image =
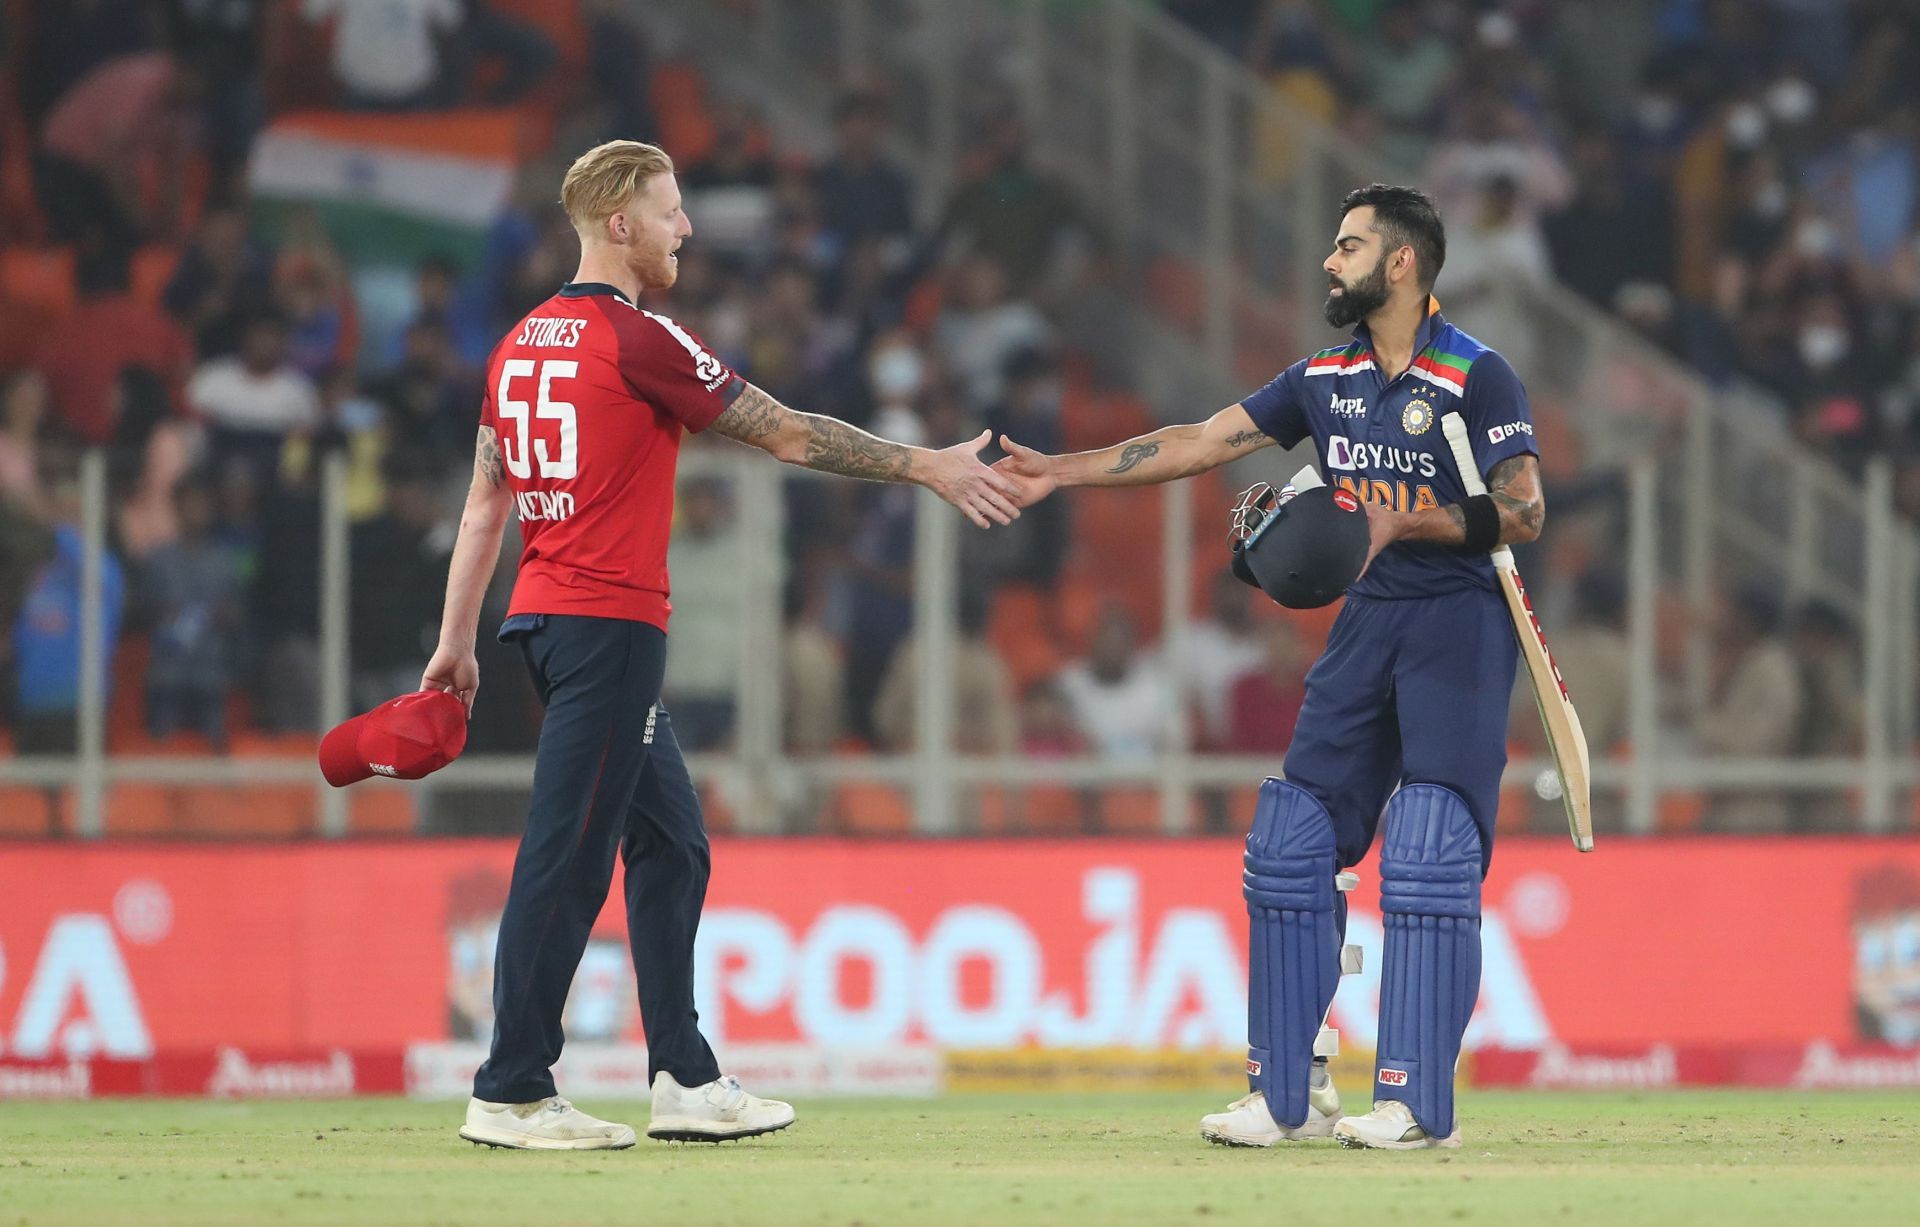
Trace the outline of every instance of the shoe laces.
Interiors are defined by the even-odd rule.
[[[1235,1111],[1247,1107],[1262,1096],[1262,1092],[1254,1091],[1230,1104],[1228,1110]]]
[[[747,1095],[736,1077],[731,1075],[723,1075],[712,1084],[714,1089],[709,1092],[709,1100],[719,1107],[725,1109],[735,1109],[745,1102]]]

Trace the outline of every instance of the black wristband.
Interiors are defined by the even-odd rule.
[[[1465,539],[1461,548],[1467,552],[1477,554],[1489,552],[1499,544],[1501,526],[1497,507],[1490,495],[1480,494],[1468,498],[1459,504],[1463,512],[1465,523]]]

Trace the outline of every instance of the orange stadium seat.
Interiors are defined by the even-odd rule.
[[[671,60],[655,66],[649,88],[649,100],[660,127],[659,144],[672,151],[676,163],[689,166],[699,163],[711,152],[716,136],[714,120],[707,101],[705,78],[696,65],[684,60]]]
[[[301,731],[273,733],[249,729],[239,729],[232,734],[229,752],[233,757],[260,758],[287,758],[314,761],[318,746],[318,738],[313,732]]]
[[[1026,788],[982,789],[977,796],[976,828],[980,835],[1063,836],[1079,834],[1085,830],[1084,811],[1081,794],[1073,788],[1061,785],[1039,785]]]
[[[72,309],[76,300],[75,268],[77,259],[72,248],[61,246],[14,246],[0,249],[0,300],[50,315],[63,315]]]
[[[379,787],[350,789],[348,808],[348,831],[355,836],[403,836],[412,834],[418,824],[413,794],[403,788]]]
[[[1050,676],[1059,669],[1062,657],[1054,636],[1052,612],[1044,595],[1032,585],[1008,584],[995,591],[989,616],[988,640],[1008,669],[1015,692],[1020,693],[1035,681]]]
[[[0,838],[39,838],[62,833],[64,815],[58,799],[59,794],[43,788],[23,786],[0,786]]]
[[[178,247],[156,244],[141,246],[133,256],[130,269],[130,292],[143,303],[158,306],[179,262],[182,253]]]
[[[1113,788],[1100,795],[1098,807],[1099,822],[1098,829],[1101,834],[1124,835],[1158,835],[1163,833],[1159,791],[1151,788]],[[1183,832],[1192,828],[1192,814],[1178,828]]]
[[[737,826],[736,816],[723,791],[710,783],[698,789],[703,819],[709,833],[722,834],[731,833]]]
[[[1227,824],[1227,833],[1244,836],[1250,829],[1259,798],[1259,786],[1234,788],[1227,795],[1225,802],[1225,816]]]
[[[1655,824],[1658,831],[1665,835],[1700,831],[1705,810],[1705,798],[1703,794],[1693,791],[1669,791],[1660,797],[1657,808]]]
[[[192,786],[179,789],[179,834],[221,838],[290,838],[315,832],[315,795],[312,787],[297,785],[255,785],[247,786]]]
[[[835,789],[827,813],[828,827],[836,833],[871,836],[896,836],[910,834],[913,828],[913,813],[911,801],[905,789],[895,785],[861,782],[845,782]]]
[[[106,834],[111,837],[165,837],[179,834],[179,789],[164,785],[122,783],[109,786],[104,801]],[[75,800],[70,791],[65,800],[68,821],[72,823],[75,810]]]

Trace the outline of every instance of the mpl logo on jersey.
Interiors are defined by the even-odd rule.
[[[1329,412],[1335,417],[1352,418],[1364,418],[1366,414],[1366,404],[1363,397],[1343,398],[1336,394],[1330,394]]]

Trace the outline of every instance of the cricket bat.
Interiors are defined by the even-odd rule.
[[[1589,751],[1580,721],[1520,578],[1510,549],[1503,545],[1493,550],[1491,556],[1509,611],[1559,780],[1573,844],[1581,853],[1593,850]],[[1441,424],[1469,497],[1487,493],[1485,484],[1472,453],[1468,429],[1461,414],[1445,413]]]

